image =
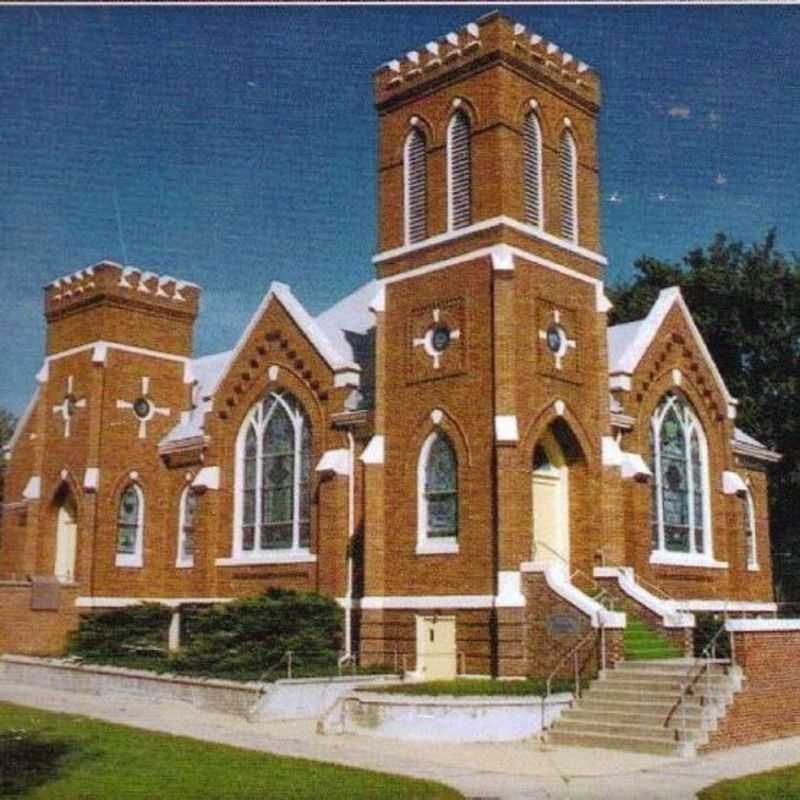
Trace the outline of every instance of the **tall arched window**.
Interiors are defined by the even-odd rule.
[[[237,497],[234,555],[245,558],[276,551],[308,551],[310,544],[310,480],[312,452],[310,423],[302,408],[290,394],[278,391],[270,393],[249,412],[242,426],[237,442],[236,484]]]
[[[749,570],[757,570],[758,566],[756,536],[756,520],[754,502],[751,489],[748,483],[747,491],[742,498],[744,522],[745,548],[746,556],[746,565]]]
[[[407,135],[404,151],[405,211],[405,239],[407,244],[418,242],[424,240],[427,234],[427,166],[425,137],[420,130],[415,128]]]
[[[541,129],[536,114],[531,110],[525,117],[523,129],[523,174],[525,222],[531,225],[540,227],[543,221],[542,202]]]
[[[652,467],[652,505],[653,547],[655,551],[680,553],[710,557],[710,520],[707,446],[701,425],[690,406],[680,394],[668,393],[655,410],[651,423]]]
[[[578,236],[578,207],[577,184],[577,151],[574,137],[568,129],[564,129],[561,135],[559,145],[560,180],[559,184],[561,204],[561,233],[564,238],[573,242],[577,242]]]
[[[453,230],[470,225],[472,219],[471,210],[471,159],[470,124],[467,115],[461,111],[457,111],[451,118],[447,129],[448,229]]]
[[[195,539],[195,521],[199,496],[198,492],[190,486],[187,486],[182,493],[180,501],[178,541],[176,567],[191,567],[194,563]]]
[[[121,494],[118,507],[117,522],[116,566],[141,567],[143,562],[144,506],[144,498],[140,487],[134,483],[129,483]]]
[[[418,469],[418,552],[446,552],[456,550],[459,524],[458,513],[458,467],[456,454],[452,444],[445,434],[437,432],[428,437],[421,450]]]

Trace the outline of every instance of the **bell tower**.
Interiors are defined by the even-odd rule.
[[[374,96],[379,118],[379,194],[378,253],[374,261],[382,277],[447,255],[502,242],[551,256],[566,251],[575,265],[598,278],[597,259],[575,261],[572,257],[600,250],[596,118],[600,103],[600,79],[585,63],[500,13],[494,12],[379,67],[374,76]]]

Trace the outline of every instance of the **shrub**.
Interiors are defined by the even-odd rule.
[[[170,609],[155,603],[147,603],[98,614],[89,615],[81,619],[78,629],[71,634],[67,648],[69,654],[96,661],[111,660],[141,656],[166,658],[166,640],[171,613]]]

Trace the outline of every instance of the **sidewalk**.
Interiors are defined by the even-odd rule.
[[[250,723],[241,718],[199,710],[185,703],[147,702],[138,697],[119,695],[96,696],[0,683],[0,700],[49,710],[90,716],[113,722],[278,754],[308,758],[439,781],[459,789],[466,797],[517,799],[529,798],[611,798],[623,800],[671,800],[694,797],[698,790],[719,780],[800,762],[800,736],[686,760],[595,749],[544,746],[532,741],[515,743],[435,745],[350,735],[326,736],[316,735],[314,721],[295,721]]]

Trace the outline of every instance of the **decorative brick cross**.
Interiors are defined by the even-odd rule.
[[[65,395],[61,403],[52,407],[53,413],[60,414],[64,421],[64,438],[70,437],[71,420],[77,410],[86,407],[87,403],[86,398],[77,398],[74,393],[74,376],[70,374],[67,378]]]
[[[460,329],[452,329],[445,323],[441,322],[441,310],[435,307],[432,312],[433,323],[422,338],[413,338],[413,347],[421,346],[426,354],[432,359],[434,369],[439,369],[441,357],[452,341],[459,339],[461,334]]]
[[[565,329],[561,323],[561,317],[559,309],[554,309],[553,314],[553,322],[548,326],[546,330],[539,330],[539,338],[545,342],[548,349],[554,357],[556,369],[561,370],[563,365],[563,361],[569,350],[576,348],[576,341],[569,338]]]
[[[172,410],[168,408],[157,407],[149,395],[150,383],[150,378],[144,375],[141,380],[141,392],[139,396],[131,402],[119,399],[115,402],[118,409],[131,409],[135,417],[139,422],[138,435],[140,439],[146,438],[147,434],[147,423],[157,414],[163,416],[169,416]]]

